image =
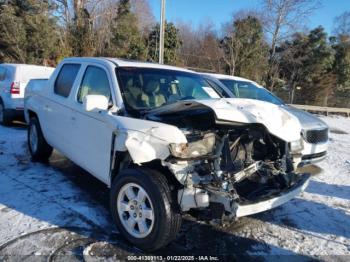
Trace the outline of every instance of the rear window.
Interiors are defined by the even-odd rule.
[[[54,87],[54,93],[61,96],[66,97],[68,97],[72,88],[80,68],[80,64],[66,64],[64,65],[63,65],[56,79]]]

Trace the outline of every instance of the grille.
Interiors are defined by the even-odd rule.
[[[326,128],[327,129],[317,130],[309,130],[305,131],[304,135],[304,139],[309,143],[315,144],[319,143],[323,143],[327,141],[328,141],[328,129]]]

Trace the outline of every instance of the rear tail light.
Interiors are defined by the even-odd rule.
[[[10,89],[10,93],[13,94],[20,94],[20,87],[19,82],[12,82]]]

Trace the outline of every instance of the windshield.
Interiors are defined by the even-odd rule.
[[[232,97],[232,93],[230,94],[228,94],[227,90],[226,92],[227,88],[222,82],[221,83],[218,79],[206,76],[205,74],[203,77],[206,81],[207,81],[209,85],[215,89],[221,96],[222,97],[228,98]]]
[[[267,90],[263,88],[259,87],[254,84],[250,82],[244,81],[240,81],[228,79],[221,79],[220,81],[227,86],[234,95],[238,98],[243,98],[260,100],[272,103],[278,105],[283,105],[284,103],[282,100],[275,96]]]
[[[196,74],[174,70],[147,68],[122,67],[117,69],[118,78],[125,104],[127,108],[135,110],[147,110],[155,108],[182,100],[190,100],[194,99],[199,100],[203,99],[220,98],[220,95],[200,76]]]

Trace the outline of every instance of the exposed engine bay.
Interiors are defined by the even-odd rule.
[[[231,122],[217,121],[214,111],[193,102],[185,106],[172,105],[151,111],[146,115],[147,119],[175,125],[185,134],[188,144],[170,144],[171,156],[161,163],[169,169],[183,186],[178,192],[178,201],[182,211],[189,211],[195,209],[211,210],[216,212],[209,212],[213,218],[231,217],[238,217],[237,210],[239,206],[270,199],[290,190],[307,179],[307,175],[297,174],[294,169],[293,160],[290,144],[270,134],[264,126],[259,124],[246,124]]]

